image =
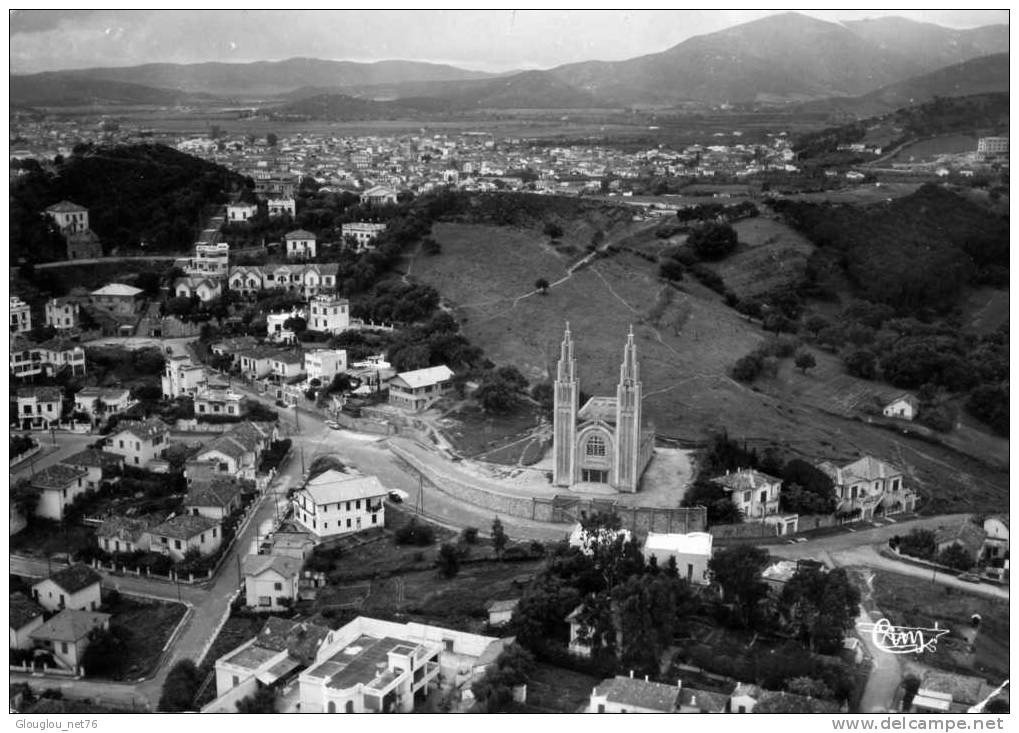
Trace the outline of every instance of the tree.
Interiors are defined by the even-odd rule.
[[[89,676],[112,677],[119,673],[127,648],[124,631],[115,627],[110,629],[96,628],[89,633],[89,644],[81,660],[81,664]]]
[[[920,687],[921,681],[917,676],[910,674],[904,677],[902,681],[903,693],[901,708],[903,712],[909,712],[913,701]]]
[[[783,589],[778,602],[779,609],[799,639],[813,651],[819,650],[827,653],[839,647],[845,631],[853,626],[859,611],[860,593],[850,582],[845,570],[841,568],[828,572],[813,566],[800,567]]]
[[[307,321],[305,318],[298,316],[294,316],[285,320],[283,324],[284,329],[292,331],[296,335],[302,333],[307,330]]]
[[[191,710],[194,697],[202,680],[195,664],[192,660],[186,659],[177,663],[169,672],[164,683],[157,709],[162,712],[179,712]]]
[[[535,282],[534,287],[540,294],[544,295],[548,292],[550,285],[548,280],[544,278],[538,278]]]
[[[741,545],[720,550],[709,560],[709,569],[722,587],[725,598],[735,601],[740,619],[744,627],[750,628],[753,624],[757,605],[767,594],[767,587],[760,577],[760,572],[768,562],[768,553],[764,549],[748,545]]]
[[[455,577],[460,568],[460,551],[456,546],[450,543],[444,543],[440,548],[437,558],[436,563],[439,570],[442,575],[447,578]]]
[[[277,134],[269,132],[266,137],[267,145],[270,147],[276,147],[278,140]]]
[[[550,221],[545,224],[543,231],[546,236],[553,240],[561,238],[564,232],[562,226],[558,223],[554,221]]]
[[[276,705],[276,698],[275,693],[272,688],[260,685],[253,693],[239,700],[235,704],[238,713],[247,714],[274,714],[277,712]]]
[[[683,265],[675,259],[667,258],[662,261],[659,267],[659,276],[667,280],[674,281],[678,281],[683,279],[685,269]]]
[[[481,709],[488,713],[496,713],[508,708],[512,700],[512,687],[525,683],[529,677],[534,666],[534,656],[519,644],[511,644],[500,653],[493,666],[481,680],[473,683],[471,689]]]
[[[789,679],[786,684],[786,690],[791,693],[807,697],[826,698],[830,696],[832,692],[823,681],[804,676]]]
[[[794,361],[795,366],[805,374],[808,369],[813,369],[816,365],[816,359],[813,354],[807,351],[802,351],[796,354]]]
[[[713,261],[722,259],[734,251],[738,245],[738,235],[731,225],[713,222],[709,222],[693,230],[688,237],[687,242],[701,259]]]
[[[461,536],[463,541],[467,544],[476,544],[478,537],[478,528],[474,527],[467,527],[462,530]]]
[[[961,544],[956,542],[950,545],[940,552],[938,556],[938,561],[942,564],[957,570],[964,571],[970,570],[975,564],[974,558],[968,554]]]
[[[732,372],[733,378],[740,382],[749,383],[755,380],[762,373],[764,366],[764,360],[762,355],[758,351],[754,351],[738,359],[733,367]]]
[[[850,375],[864,379],[874,379],[877,372],[877,357],[873,352],[867,349],[854,349],[845,353],[842,358],[847,371]]]
[[[781,505],[784,511],[806,514],[826,514],[836,510],[837,502],[834,491],[834,484],[831,478],[821,470],[801,459],[791,459],[782,469],[782,491],[780,497]]]
[[[508,537],[505,532],[501,521],[496,515],[491,527],[491,536],[493,547],[498,558],[501,558],[508,541]]]

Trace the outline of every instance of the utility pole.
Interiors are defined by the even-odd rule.
[[[306,471],[305,467],[305,463],[303,446],[300,446],[299,450],[300,452],[301,462],[302,474],[302,478]]]

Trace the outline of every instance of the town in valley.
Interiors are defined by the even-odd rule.
[[[992,715],[1009,712],[1009,28],[1007,11],[733,12],[470,11],[462,23],[513,24],[487,51],[444,25],[454,11],[292,11],[295,34],[275,38],[278,11],[12,11],[9,128],[10,711],[29,715],[127,713],[626,713]],[[561,23],[576,23],[576,46],[528,58]],[[389,50],[405,46],[406,62],[367,48],[358,28],[382,27]],[[613,51],[608,30],[618,20],[634,37]]]

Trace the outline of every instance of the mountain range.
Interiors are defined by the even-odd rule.
[[[492,74],[443,65],[409,61],[366,63],[299,58],[282,61],[244,63],[152,64],[11,76],[10,105],[53,106],[94,103],[181,104],[219,101],[278,106],[282,113],[325,115],[360,98],[363,113],[388,115],[399,111],[534,108],[568,108],[740,104],[785,104],[832,98],[872,108],[916,97],[1008,90],[1008,25],[997,25],[961,30],[894,17],[834,23],[797,13],[783,13],[686,40],[664,51],[621,61],[585,61],[545,70]]]

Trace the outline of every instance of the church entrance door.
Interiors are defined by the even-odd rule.
[[[582,482],[589,483],[608,483],[609,479],[608,475],[608,471],[592,469],[582,469]]]

